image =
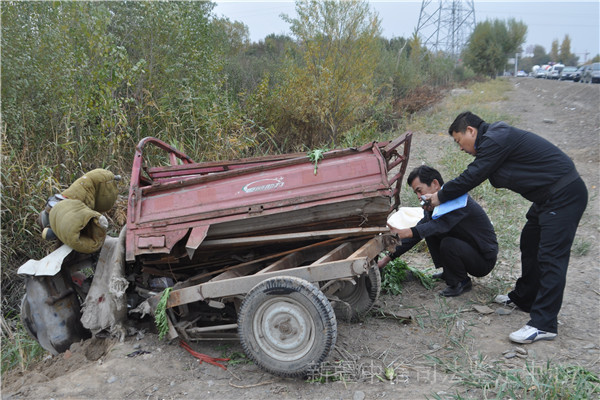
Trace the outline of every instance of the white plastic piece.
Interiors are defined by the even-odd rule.
[[[18,269],[17,273],[22,275],[41,276],[54,276],[60,271],[63,261],[73,250],[72,248],[65,244],[63,245],[51,253],[47,256],[40,260],[29,260]]]
[[[388,225],[396,229],[404,229],[414,227],[424,216],[424,210],[420,207],[401,207],[398,211],[390,216],[387,221]]]

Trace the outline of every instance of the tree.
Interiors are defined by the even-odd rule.
[[[249,28],[241,22],[237,21],[231,21],[227,18],[216,18],[211,22],[217,39],[220,43],[228,48],[228,54],[237,54],[246,49],[250,45],[249,32]]]
[[[465,63],[478,73],[494,77],[503,69],[509,57],[513,57],[525,40],[527,28],[523,23],[511,19],[506,23],[499,20],[490,21],[488,20],[478,24],[475,28],[470,38],[469,44],[465,50],[464,57]]]
[[[527,27],[524,23],[516,21],[515,19],[509,19],[507,23],[508,26],[506,42],[503,46],[504,50],[508,56],[512,57],[516,53],[520,51],[521,46],[525,41],[527,33]]]
[[[551,48],[549,55],[552,62],[556,62],[559,61],[559,47],[558,40],[556,39],[552,41]]]
[[[560,49],[559,61],[566,65],[577,65],[578,61],[578,57],[571,53],[571,40],[568,34],[566,34],[561,44]]]
[[[546,52],[543,46],[539,45],[537,45],[534,47],[532,60],[535,66],[536,65],[540,65],[548,64],[550,61],[550,57]]]
[[[298,0],[296,4],[297,19],[284,15],[283,19],[291,24],[290,29],[297,40],[301,51],[301,62],[287,70],[287,87],[282,89],[284,108],[299,122],[311,120],[321,126],[322,137],[319,141],[325,141],[330,145],[335,145],[341,133],[352,126],[359,117],[358,112],[371,94],[372,75],[377,63],[377,39],[380,33],[380,26],[378,16],[371,12],[368,2],[359,0],[338,1]]]

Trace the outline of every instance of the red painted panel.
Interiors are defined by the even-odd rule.
[[[172,153],[172,148],[156,139],[144,139],[137,148],[133,167],[128,208],[127,260],[132,261],[134,255],[150,252],[144,249],[161,247],[153,236],[167,235],[168,239],[162,246],[166,246],[165,253],[191,228],[250,218],[260,225],[260,217],[275,214],[372,198],[389,198],[392,194],[387,170],[390,154],[382,154],[382,144],[375,143],[356,149],[336,150],[325,154],[325,158],[318,162],[316,175],[313,165],[308,158],[298,154],[241,160],[222,163],[194,163],[182,153],[174,153],[184,164],[148,169],[149,180],[142,177],[142,148],[145,143],[151,143]],[[358,208],[355,215],[362,215],[363,210]]]

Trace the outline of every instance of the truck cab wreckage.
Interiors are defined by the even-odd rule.
[[[56,232],[63,245],[40,261],[30,260],[17,271],[26,277],[26,293],[20,310],[23,324],[45,349],[54,354],[64,352],[73,343],[104,331],[124,337],[129,319],[154,313],[162,293],[167,292],[168,337],[194,341],[226,337],[239,338],[248,357],[267,372],[282,376],[302,376],[325,360],[333,349],[337,338],[337,319],[352,320],[367,312],[378,298],[382,280],[375,262],[381,251],[396,244],[386,225],[389,215],[400,206],[400,191],[409,156],[412,133],[406,133],[391,141],[370,143],[361,147],[329,151],[315,164],[303,153],[288,154],[218,162],[197,163],[178,150],[155,138],[144,138],[136,148],[130,182],[126,223],[118,238],[103,236],[100,248],[87,252]],[[90,233],[90,224],[102,227],[101,212],[97,212],[77,226],[80,239]],[[59,223],[58,211],[49,210],[51,230]],[[103,184],[110,186],[113,175],[104,175]]]

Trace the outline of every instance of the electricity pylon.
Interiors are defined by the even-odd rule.
[[[421,38],[422,44],[431,51],[436,52],[442,51],[456,60],[458,59],[476,25],[474,2],[473,0],[423,0],[417,29],[417,35]]]

